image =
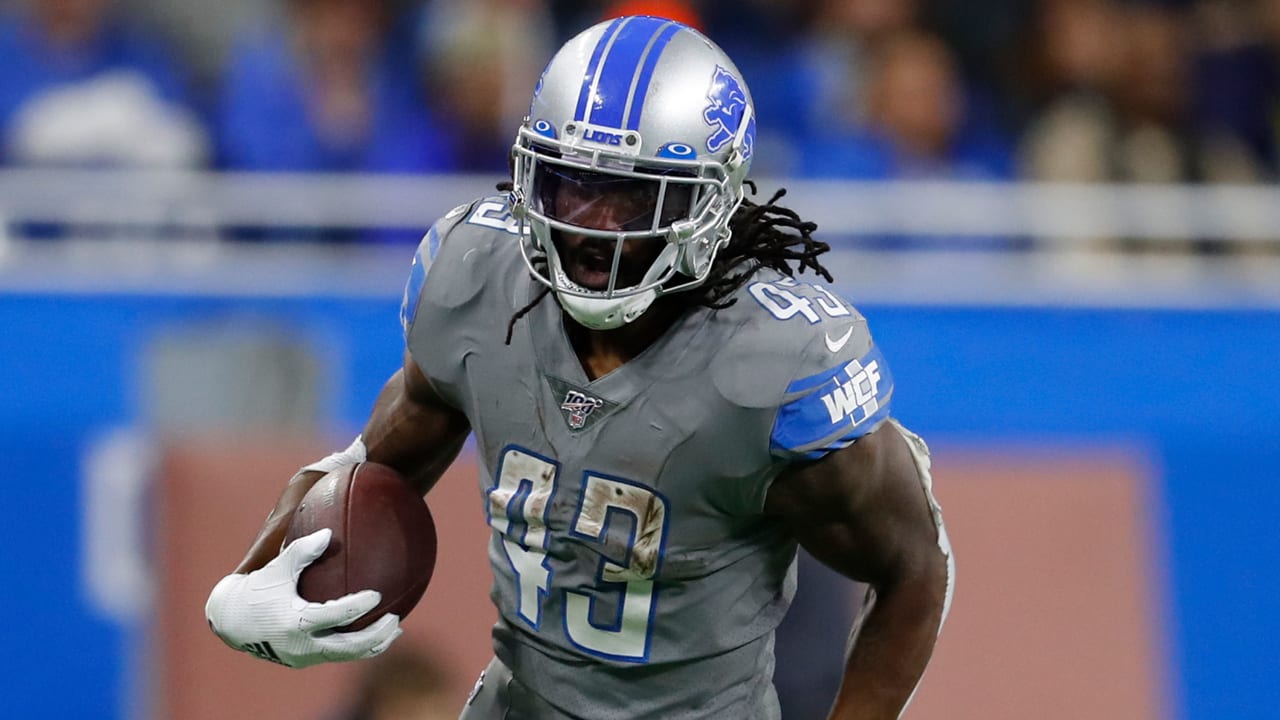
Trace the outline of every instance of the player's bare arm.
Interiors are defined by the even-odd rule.
[[[927,666],[945,611],[949,570],[944,531],[906,439],[894,423],[888,422],[848,447],[783,474],[773,485],[766,499],[766,511],[785,520],[802,546],[819,560],[848,577],[871,584],[875,594],[874,605],[862,621],[846,665],[840,690],[830,715],[833,720],[892,720],[898,718]]]
[[[367,460],[393,467],[410,480],[422,494],[426,494],[458,455],[470,431],[470,426],[465,415],[448,404],[439,394],[411,356],[405,352],[403,368],[390,379],[377,400],[362,435],[367,448]]]
[[[465,415],[445,403],[406,351],[403,367],[390,378],[379,394],[361,436],[367,460],[393,467],[408,479],[425,495],[457,456],[470,430]],[[245,557],[234,571],[242,573],[258,569],[276,556],[287,529],[289,518],[306,493],[325,473],[318,470],[302,470],[291,478]]]
[[[379,395],[363,433],[349,448],[304,468],[289,481],[249,551],[236,570],[216,584],[206,604],[206,617],[212,630],[230,646],[269,661],[300,669],[317,663],[355,660],[382,654],[401,633],[398,616],[388,613],[362,629],[336,633],[331,630],[351,623],[377,606],[382,595],[369,589],[321,603],[309,602],[299,597],[296,586],[302,570],[322,555],[332,535],[327,528],[297,539],[281,549],[291,515],[307,492],[330,469],[367,460],[393,466],[423,492],[430,488],[456,456],[470,429],[465,417],[441,399],[406,352],[404,368],[391,377]]]

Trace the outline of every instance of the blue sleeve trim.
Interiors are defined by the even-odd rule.
[[[827,371],[793,381],[787,389],[789,399],[779,408],[771,436],[771,450],[777,455],[815,459],[827,453],[847,446],[872,430],[890,414],[890,403],[893,391],[893,380],[887,364],[879,348],[874,346],[863,357]]]
[[[433,262],[437,256],[441,245],[441,241],[437,230],[437,226],[433,225],[428,231],[425,238],[425,242],[428,252],[428,260]]]
[[[425,283],[427,270],[439,251],[440,241],[436,227],[433,225],[420,245],[413,259],[410,274],[404,292],[400,314],[402,330],[406,337],[416,317],[420,296]],[[422,256],[425,247],[427,258]]]

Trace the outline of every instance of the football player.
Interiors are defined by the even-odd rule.
[[[897,718],[924,672],[948,608],[953,579],[950,547],[932,491],[926,445],[889,415],[894,388],[889,368],[860,314],[825,284],[796,278],[805,269],[829,282],[812,225],[776,203],[782,192],[759,204],[747,197],[756,126],[750,94],[733,62],[705,36],[674,21],[627,16],[596,25],[569,41],[547,65],[513,148],[513,182],[500,194],[454,209],[430,228],[415,257],[401,312],[407,345],[402,369],[383,388],[363,432],[348,449],[304,468],[290,481],[244,561],[212,590],[206,610],[211,627],[230,645],[294,667],[377,655],[399,635],[398,618],[389,614],[359,633],[324,632],[373,608],[377,594],[366,590],[319,606],[300,599],[291,578],[324,550],[325,530],[279,549],[292,509],[325,471],[365,460],[391,465],[427,492],[474,432],[491,537],[489,549],[499,619],[492,632],[495,655],[463,712],[462,718],[778,718],[772,636],[794,593],[797,546],[871,590],[854,632],[831,718]]]

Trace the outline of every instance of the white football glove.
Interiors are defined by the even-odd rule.
[[[323,529],[293,541],[264,567],[246,574],[237,573],[226,576],[211,591],[205,610],[210,627],[228,646],[266,660],[294,668],[302,668],[319,663],[355,660],[375,656],[386,650],[401,633],[398,616],[389,613],[362,630],[342,633],[332,630],[354,621],[374,608],[380,600],[380,592],[365,590],[322,603],[309,602],[297,594],[297,581],[304,568],[319,558],[329,544],[332,530]]]

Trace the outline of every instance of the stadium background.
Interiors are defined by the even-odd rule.
[[[821,225],[839,288],[862,309],[895,369],[897,415],[929,440],[960,566],[956,606],[910,718],[1274,718],[1277,579],[1280,445],[1280,193],[1275,192],[1273,2],[763,2],[735,6],[661,4],[666,13],[691,13],[736,56],[777,132],[762,141],[761,188],[791,187],[787,201]],[[103,71],[39,75],[30,53],[0,69],[6,140],[0,192],[0,450],[7,472],[0,512],[7,651],[0,663],[0,706],[9,718],[343,718],[369,681],[360,665],[289,672],[230,653],[205,630],[199,610],[208,587],[237,559],[280,485],[299,463],[346,441],[359,427],[379,386],[399,361],[398,301],[415,235],[443,211],[492,187],[506,134],[468,136],[449,112],[468,112],[466,129],[496,129],[528,89],[526,61],[613,6],[525,1],[398,4],[411,45],[435,87],[436,166],[411,164],[390,130],[381,153],[296,151],[269,143],[305,131],[283,110],[238,118],[239,152],[219,123],[222,65],[254,30],[342,0],[300,0],[290,5],[121,2],[108,10],[132,29],[183,48],[163,64],[128,66],[151,81],[185,63],[191,83],[130,108],[168,108],[140,120],[103,89],[18,113],[34,92],[23,78],[43,77],[43,90],[86,89]],[[473,469],[465,457],[432,497],[447,558],[403,645],[421,649],[439,671],[443,704],[456,706],[487,657],[484,534]],[[794,697],[826,697],[857,589],[805,568],[811,594],[779,643]],[[866,113],[841,116],[838,93],[789,98],[789,80],[831,70]],[[889,66],[959,90],[850,79]],[[91,0],[7,2],[18,19],[30,6],[73,7]],[[1065,38],[1057,64],[1023,54]],[[5,25],[0,53],[29,51]],[[937,97],[964,97],[948,111]],[[809,125],[842,116],[839,128]]]

